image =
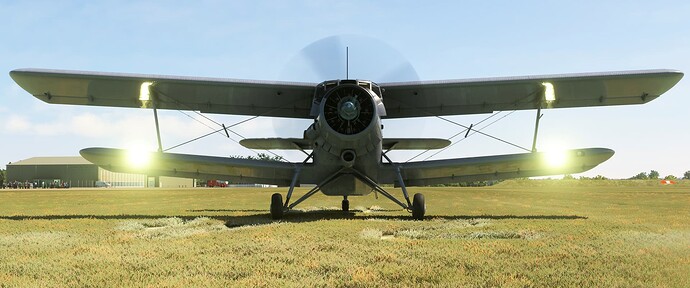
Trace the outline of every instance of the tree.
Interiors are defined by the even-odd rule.
[[[683,178],[681,178],[687,180],[690,179],[690,170],[685,172]]]
[[[4,169],[0,169],[0,184],[1,186],[4,182],[5,184],[6,178],[6,170]]]
[[[565,180],[572,180],[576,179],[571,175],[573,174],[564,174],[562,179]]]
[[[658,171],[654,170],[651,170],[649,174],[649,179],[653,179],[654,180],[659,179],[660,175]]]
[[[630,179],[641,180],[645,180],[649,179],[649,176],[644,172],[640,172],[640,173],[630,178]]]
[[[280,162],[285,160],[282,156],[276,155],[271,156],[265,153],[259,153],[255,156],[230,156],[230,158],[245,159],[257,160],[270,161],[276,161]]]
[[[277,161],[279,162],[284,160],[284,158],[282,156],[276,155],[271,156],[265,153],[259,153],[255,156],[248,156],[247,159],[251,159],[267,161]]]
[[[678,178],[676,176],[672,175],[668,175],[664,177],[664,180],[677,180]]]
[[[604,176],[600,175],[596,175],[593,179],[594,180],[608,180],[608,178]]]

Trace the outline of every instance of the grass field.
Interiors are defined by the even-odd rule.
[[[662,186],[652,182],[640,182],[633,185],[603,181],[571,182],[543,181],[514,181],[484,188],[410,188],[412,193],[425,193],[428,210],[426,221],[411,221],[409,215],[384,198],[371,196],[350,198],[353,214],[337,211],[341,198],[318,195],[308,200],[280,222],[273,222],[268,215],[270,194],[285,188],[202,188],[194,189],[0,190],[0,287],[80,287],[109,286],[164,287],[217,286],[286,287],[491,287],[495,286],[516,287],[690,287],[690,184]],[[307,190],[300,189],[295,192],[300,195]]]

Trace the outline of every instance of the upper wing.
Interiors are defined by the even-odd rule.
[[[309,118],[315,84],[305,83],[260,81],[191,77],[30,69],[18,69],[10,72],[11,77],[24,89],[36,97],[48,103],[124,107],[150,107],[151,103],[144,103],[140,100],[142,84],[150,82],[156,107],[161,109],[192,110],[211,113],[302,118]],[[556,100],[547,106],[553,108],[635,104],[642,104],[654,99],[675,85],[684,76],[681,72],[670,70],[639,71],[498,78],[392,83],[386,83],[379,85],[386,90],[383,98],[388,118],[415,117],[485,113],[503,110],[535,109],[544,106],[544,87],[542,83],[548,82],[553,85]]]
[[[556,153],[543,152],[477,157],[401,163],[394,165],[400,165],[403,175],[403,179],[408,186],[418,186],[464,182],[528,177],[579,173],[591,169],[610,158],[614,154],[613,150],[602,148],[568,150]],[[396,183],[393,164],[385,164],[380,171],[380,183]]]
[[[544,96],[545,86],[541,83],[550,83],[554,87],[555,101],[548,104],[548,108],[558,108],[613,105],[642,104],[653,100],[671,88],[684,76],[682,72],[671,70],[648,70],[644,71],[635,71],[535,76],[457,80],[432,81],[397,83],[383,83],[379,85],[384,89],[383,101],[386,108],[387,118],[416,117],[486,113],[495,111],[535,109],[541,107],[546,108]]]
[[[309,118],[315,84],[305,83],[260,81],[191,77],[111,73],[35,69],[20,69],[9,72],[11,76],[17,84],[37,98],[48,103],[82,105],[125,107],[150,107],[150,104],[142,103],[141,97],[142,84],[151,83],[156,109],[192,110],[211,113],[299,118]]]

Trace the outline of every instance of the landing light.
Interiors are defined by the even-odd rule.
[[[142,168],[146,167],[150,164],[151,160],[151,153],[143,149],[127,149],[127,160],[129,164],[134,168]]]
[[[150,99],[150,86],[154,84],[151,82],[143,82],[140,87],[140,91],[139,100],[142,101],[149,101]]]
[[[544,83],[540,83],[544,86],[544,98],[547,103],[549,103],[555,101],[556,99],[555,93],[553,85],[549,82],[542,82]]]
[[[560,168],[566,165],[569,159],[568,154],[566,150],[556,150],[552,151],[544,152],[544,161],[545,159],[547,165],[552,168]]]

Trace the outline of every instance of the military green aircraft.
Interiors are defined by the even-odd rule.
[[[271,184],[289,187],[284,201],[281,193],[272,194],[270,209],[271,217],[278,220],[294,207],[319,191],[327,195],[342,197],[342,210],[349,211],[348,197],[379,193],[410,212],[414,219],[423,219],[426,212],[424,196],[418,193],[410,199],[406,187],[496,179],[553,175],[587,171],[610,158],[615,151],[603,148],[587,148],[564,151],[556,154],[535,151],[516,154],[410,162],[393,162],[386,154],[391,151],[409,149],[440,149],[451,144],[447,139],[385,138],[382,133],[381,119],[489,113],[508,110],[537,110],[535,137],[541,109],[595,106],[643,104],[653,100],[673,87],[683,76],[682,72],[671,70],[652,70],[457,80],[378,83],[367,80],[330,80],[319,83],[302,83],[92,72],[31,69],[20,69],[9,72],[14,81],[36,98],[48,103],[153,109],[158,129],[157,109],[189,110],[209,113],[314,119],[300,138],[285,138],[243,139],[240,144],[251,149],[287,149],[302,150],[307,155],[303,161],[293,163],[169,153],[161,151],[159,134],[159,151],[133,156],[141,165],[132,165],[130,153],[126,150],[105,148],[89,148],[79,151],[84,158],[108,170],[152,175],[210,179],[221,178],[238,182]],[[294,187],[301,184],[316,184],[311,190],[291,203]],[[391,184],[401,188],[404,199],[395,198],[382,184]]]

